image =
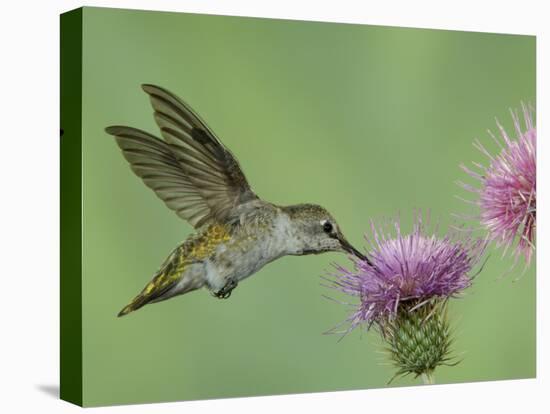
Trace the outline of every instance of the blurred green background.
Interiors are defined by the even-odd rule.
[[[321,285],[321,276],[330,271],[332,262],[348,263],[344,254],[284,258],[269,265],[240,285],[229,300],[221,301],[201,291],[147,307],[120,320],[117,312],[142,288],[171,250],[193,230],[175,215],[132,173],[115,143],[102,129],[110,124],[126,124],[158,134],[148,100],[139,84],[154,83],[169,89],[189,102],[238,158],[252,186],[261,197],[279,204],[309,202],[321,204],[332,212],[352,243],[361,247],[369,218],[380,219],[401,213],[404,228],[409,229],[413,208],[427,209],[446,226],[452,221],[451,213],[470,214],[473,210],[454,196],[470,197],[455,182],[469,179],[458,167],[461,162],[486,161],[471,143],[477,137],[493,151],[497,150],[486,129],[495,129],[495,116],[511,131],[509,108],[519,107],[521,101],[535,103],[535,37],[524,36],[137,11],[84,8],[83,104],[84,208],[83,335],[84,405],[102,405],[384,387],[395,371],[384,363],[376,334],[356,330],[338,343],[339,335],[322,335],[345,318],[348,309],[322,296],[346,299]],[[492,246],[489,262],[465,298],[452,301],[450,312],[456,332],[455,352],[464,359],[457,367],[441,367],[435,372],[438,383],[535,377],[535,266],[514,283],[524,264],[503,278],[514,262]],[[395,380],[390,386],[416,385],[421,381],[409,378]]]

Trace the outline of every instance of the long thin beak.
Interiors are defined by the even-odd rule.
[[[348,242],[345,238],[341,237],[339,239],[341,245],[344,250],[354,255],[371,266],[373,266],[372,262],[368,259],[369,258],[360,252]]]

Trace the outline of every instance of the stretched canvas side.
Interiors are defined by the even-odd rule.
[[[82,159],[81,155],[82,141],[82,9],[77,9],[61,15],[60,21],[61,33],[60,47],[61,85],[60,99],[61,105],[60,183],[61,190],[60,207],[61,211],[60,224],[61,253],[60,264],[61,271],[60,278],[60,399],[82,406],[82,265],[82,205],[81,201],[82,187]]]

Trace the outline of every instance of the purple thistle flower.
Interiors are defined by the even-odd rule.
[[[490,162],[488,167],[473,163],[481,172],[476,172],[462,165],[462,169],[481,183],[481,188],[476,188],[460,182],[461,186],[469,191],[478,194],[479,198],[475,202],[480,208],[480,222],[489,231],[489,238],[507,249],[513,246],[517,239],[516,260],[522,253],[529,265],[534,250],[536,221],[536,128],[532,119],[532,111],[522,104],[525,127],[523,132],[517,113],[511,112],[517,137],[515,140],[511,139],[501,125],[496,121],[501,137],[500,141],[489,130],[490,134],[501,149],[500,154],[495,157],[491,155],[479,141],[475,141],[475,146],[489,158]]]
[[[442,238],[427,234],[424,230],[420,215],[411,234],[405,235],[401,233],[399,222],[394,222],[396,236],[385,233],[371,222],[372,240],[365,236],[370,246],[370,256],[373,266],[363,261],[355,261],[355,270],[349,270],[336,264],[337,272],[331,286],[347,294],[360,297],[360,302],[348,319],[351,325],[350,330],[364,322],[369,327],[374,323],[381,325],[390,320],[397,315],[401,303],[416,304],[410,307],[412,311],[433,299],[445,299],[456,296],[471,284],[470,273],[481,257],[486,245],[485,241],[472,239],[467,235],[457,233],[449,234]]]

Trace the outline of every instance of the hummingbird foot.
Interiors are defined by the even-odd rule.
[[[237,281],[232,278],[230,278],[227,282],[223,288],[218,291],[213,293],[213,295],[220,299],[228,299],[231,295],[232,291],[237,287],[238,283]]]

